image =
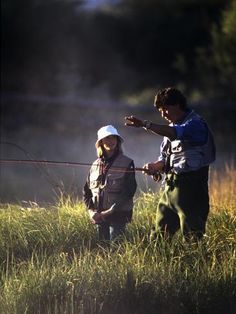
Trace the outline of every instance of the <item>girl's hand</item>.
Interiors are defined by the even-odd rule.
[[[89,212],[89,216],[92,223],[95,224],[101,223],[103,220],[100,213],[96,212],[92,210],[87,211]]]
[[[109,209],[105,210],[100,213],[102,219],[105,220],[106,220],[107,216],[108,218],[113,212],[114,214],[115,208],[116,203],[114,203]]]

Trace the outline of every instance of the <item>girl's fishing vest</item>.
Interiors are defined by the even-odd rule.
[[[90,171],[90,178],[89,187],[92,192],[92,197],[95,208],[99,211],[108,210],[114,203],[118,203],[121,201],[120,196],[121,192],[124,188],[125,169],[127,169],[132,161],[131,159],[121,153],[120,153],[114,161],[106,174],[105,182],[106,183],[102,184],[102,166],[98,158],[93,164]],[[116,207],[116,211],[131,211],[133,207],[133,202],[132,198],[127,201],[118,207]],[[123,169],[116,169],[121,168]]]
[[[172,172],[179,173],[193,171],[197,170],[203,167],[207,166],[215,160],[215,146],[212,134],[208,127],[208,134],[206,143],[203,145],[191,145],[188,141],[184,140],[175,140],[170,142],[169,161],[169,166]],[[185,119],[184,123],[191,119],[198,120],[202,120],[206,125],[206,123],[199,115],[192,111]]]

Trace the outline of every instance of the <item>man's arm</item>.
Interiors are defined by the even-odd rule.
[[[125,117],[125,120],[128,121],[124,124],[127,126],[138,127],[142,127],[151,131],[156,134],[168,137],[171,141],[172,140],[176,139],[176,133],[175,128],[170,126],[164,125],[155,124],[150,121],[142,120],[139,119],[133,116],[127,116],[129,117]]]

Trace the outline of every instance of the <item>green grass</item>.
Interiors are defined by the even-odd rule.
[[[16,205],[2,205],[0,212],[0,263],[1,267],[0,288],[0,313],[111,313],[124,314],[147,313],[175,314],[204,313],[236,313],[236,218],[234,204],[235,197],[234,186],[223,200],[217,204],[218,195],[215,191],[218,187],[212,183],[211,196],[212,210],[208,220],[206,236],[198,243],[193,242],[185,243],[178,233],[171,243],[163,240],[149,241],[150,227],[155,224],[155,211],[159,196],[150,192],[139,196],[135,202],[134,218],[120,242],[109,246],[99,243],[94,226],[90,224],[83,203],[62,199],[57,206],[45,209],[33,204],[27,208]],[[221,181],[222,187],[229,183]]]

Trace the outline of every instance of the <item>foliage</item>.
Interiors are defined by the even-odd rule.
[[[202,82],[201,88],[207,92],[210,98],[222,98],[227,101],[235,98],[236,74],[236,64],[235,60],[236,50],[236,1],[233,0],[226,10],[224,10],[222,14],[222,19],[220,25],[214,24],[211,31],[211,35],[212,45],[198,49],[197,69],[200,73],[200,79]]]
[[[148,88],[154,88],[165,85],[178,85],[191,95],[192,91],[202,86],[211,91],[217,83],[219,91],[216,96],[224,94],[229,81],[230,85],[226,91],[234,97],[235,85],[234,77],[235,71],[234,57],[235,51],[235,33],[234,28],[235,5],[233,0],[181,1],[166,0],[152,1],[117,1],[113,8],[94,11],[87,11],[81,8],[82,1],[52,1],[22,0],[3,1],[2,9],[3,43],[2,55],[3,81],[3,90],[14,91],[57,94],[78,92],[95,87],[102,87],[117,96],[133,93]],[[212,75],[206,76],[209,70]],[[210,80],[204,81],[205,76]]]

